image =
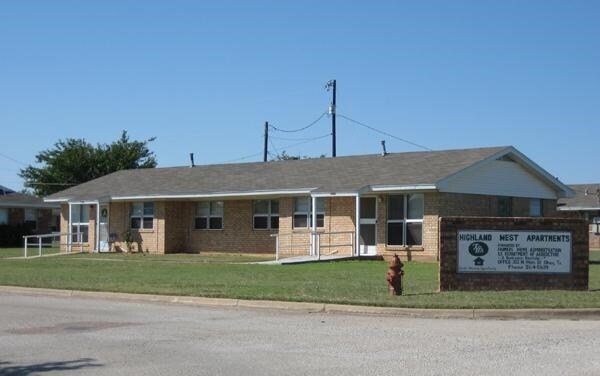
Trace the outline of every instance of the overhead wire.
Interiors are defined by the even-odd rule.
[[[315,141],[331,136],[331,132],[323,135],[307,139],[303,141],[297,143],[286,145],[280,148],[280,150],[284,150]],[[224,161],[221,163],[228,163],[235,162],[251,158],[257,156],[262,155],[264,152],[259,152],[237,158],[229,160]],[[277,158],[277,155],[272,153],[273,152],[268,151],[269,156],[273,158]]]
[[[373,131],[400,141],[428,151],[433,151],[433,149],[417,143],[411,141],[394,135],[388,132],[380,130],[376,128],[366,124],[358,121],[342,114],[336,113],[337,116],[347,120],[356,124],[367,128]]]
[[[26,166],[27,166],[27,164],[11,157],[4,154],[0,153],[0,157],[1,156],[16,163]]]
[[[271,124],[269,124],[270,128],[271,128],[276,131],[287,133],[293,133],[302,131],[307,129],[313,126],[319,122],[326,114],[327,116],[327,112],[323,112],[318,118],[307,125],[296,129],[283,129],[275,126]]]

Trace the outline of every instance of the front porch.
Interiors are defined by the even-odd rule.
[[[62,224],[74,233],[85,233],[79,246],[88,252],[128,251],[131,246],[134,250],[157,254],[218,252],[274,255],[277,260],[298,257],[303,261],[343,259],[366,256],[387,256],[397,253],[408,259],[435,259],[437,247],[437,215],[427,215],[427,203],[436,203],[436,193],[370,194],[328,194],[233,197],[212,197],[208,200],[188,199],[145,201],[122,200],[109,202],[91,201],[65,203],[62,208]]]

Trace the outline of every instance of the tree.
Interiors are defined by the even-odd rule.
[[[157,163],[154,153],[148,149],[148,144],[156,139],[154,137],[143,141],[130,141],[127,131],[123,131],[120,139],[110,144],[98,144],[94,146],[83,139],[71,139],[59,140],[52,148],[39,152],[36,156],[36,162],[44,165],[40,167],[29,166],[20,170],[19,176],[25,180],[25,186],[32,188],[36,195],[45,196],[105,175],[123,169],[152,168],[156,167]]]

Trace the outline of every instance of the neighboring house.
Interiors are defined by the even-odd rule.
[[[590,245],[590,249],[600,250],[600,184],[577,184],[579,185],[568,185],[575,193],[575,197],[560,199],[558,202],[558,209],[560,214],[568,217],[585,219],[589,223],[590,229],[590,236],[589,241]]]
[[[28,228],[29,232],[36,234],[44,234],[59,231],[60,221],[60,205],[56,203],[48,203],[33,195],[18,193],[10,189],[0,185],[0,225],[6,225],[16,227],[24,225]]]
[[[282,255],[306,255],[316,253],[316,243],[321,254],[389,255],[396,253],[408,258],[435,260],[438,256],[438,224],[440,216],[555,216],[557,199],[574,195],[571,190],[513,147],[493,147],[474,149],[399,153],[328,158],[119,171],[51,195],[45,201],[62,204],[62,226],[84,234],[84,249],[106,251],[113,244],[123,247],[124,234],[130,229],[141,243],[142,249],[155,253],[221,251],[258,253],[275,252],[276,242],[272,235],[279,236],[279,250]],[[318,241],[310,233],[320,233]]]

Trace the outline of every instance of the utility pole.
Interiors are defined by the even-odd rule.
[[[327,82],[326,88],[328,92],[332,88],[332,100],[331,104],[329,108],[329,114],[331,115],[332,123],[332,157],[336,157],[336,80],[334,79]]]
[[[266,121],[264,125],[264,145],[263,158],[263,162],[267,162],[268,146],[268,133],[269,125],[267,121]]]

